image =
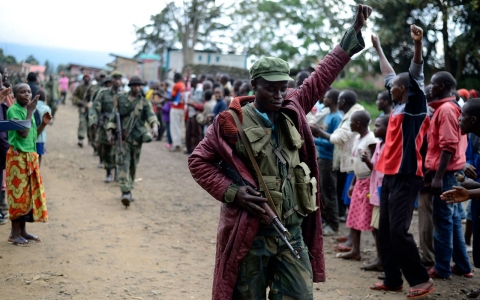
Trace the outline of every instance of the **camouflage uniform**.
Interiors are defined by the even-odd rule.
[[[116,93],[113,88],[100,88],[94,95],[94,100],[92,106],[89,111],[89,125],[97,125],[96,138],[94,142],[98,148],[98,152],[106,170],[110,170],[115,167],[114,158],[111,145],[108,140],[108,134],[107,125],[114,109],[114,96]],[[125,92],[119,92],[119,94],[125,94]]]
[[[59,99],[58,92],[59,91],[58,82],[54,79],[46,82],[45,82],[44,86],[44,90],[46,94],[47,98],[47,102],[46,100],[47,105],[51,108],[52,116],[54,119],[57,109],[57,100]]]
[[[79,116],[79,124],[77,133],[79,141],[81,141],[87,136],[88,138],[88,108],[87,106],[91,99],[89,95],[91,95],[90,89],[92,85],[86,85],[82,83],[75,89],[72,100],[73,100],[73,104],[78,106]],[[88,91],[88,96],[87,94]]]
[[[300,259],[296,259],[288,249],[273,228],[262,222],[254,242],[247,255],[240,265],[233,299],[265,299],[267,286],[271,288],[268,299],[313,299],[313,275],[307,247],[303,241],[301,225],[305,216],[316,210],[316,179],[310,176],[310,170],[306,164],[300,162],[298,150],[304,144],[292,120],[286,115],[282,113],[276,113],[275,127],[254,108],[252,103],[242,108],[243,120],[242,126],[248,139],[274,203],[279,217],[291,234],[289,241],[300,254]],[[235,146],[235,151],[241,160],[245,162],[248,169],[255,173],[242,140],[238,140]],[[233,184],[228,189],[225,195],[225,202],[232,202],[239,187]]]
[[[159,124],[156,116],[149,101],[141,94],[134,99],[130,101],[130,93],[119,93],[117,98],[118,104],[118,110],[120,115],[122,128],[126,131],[126,139],[123,143],[123,165],[120,165],[120,150],[117,144],[116,150],[115,161],[117,165],[118,177],[121,190],[123,194],[129,193],[134,187],[134,183],[136,168],[139,162],[142,143],[151,141],[151,137],[145,123],[151,124],[154,123]],[[115,114],[112,114],[106,129],[111,129],[116,130],[116,123]]]

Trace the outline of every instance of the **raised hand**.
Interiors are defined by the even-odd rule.
[[[411,35],[412,39],[416,42],[421,42],[423,37],[423,29],[413,24],[410,27]]]
[[[0,103],[3,103],[7,98],[11,91],[11,88],[7,88],[0,91]]]
[[[353,27],[357,33],[366,25],[366,22],[369,16],[371,15],[372,9],[370,6],[358,4],[356,12],[356,15]]]
[[[377,49],[379,49],[381,46],[380,40],[379,40],[378,36],[376,36],[372,34],[371,36],[371,40],[374,48]]]
[[[470,197],[468,192],[469,191],[462,187],[454,186],[452,187],[455,189],[444,192],[441,196],[441,199],[447,202],[448,204],[462,202],[469,200],[471,198]]]
[[[48,112],[47,112],[43,115],[42,122],[43,124],[47,125],[51,122],[52,118],[52,115]]]
[[[27,105],[27,112],[33,113],[33,112],[36,108],[40,95],[36,95]]]

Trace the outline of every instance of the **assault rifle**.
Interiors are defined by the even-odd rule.
[[[279,236],[291,252],[296,259],[300,259],[299,252],[295,249],[291,245],[287,238],[288,232],[281,222],[278,217],[269,205],[269,204],[264,202],[261,206],[265,211],[265,214],[261,217],[267,224],[275,229]],[[226,176],[232,180],[236,184],[240,186],[249,186],[253,188],[253,186],[244,180],[236,170],[223,161],[217,166],[223,171]]]
[[[116,127],[116,133],[118,142],[119,152],[120,152],[119,159],[119,165],[123,165],[124,163],[124,157],[123,140],[123,136],[122,131],[123,133],[121,122],[120,114],[118,108],[118,104],[117,95],[115,95],[113,99],[115,111]]]

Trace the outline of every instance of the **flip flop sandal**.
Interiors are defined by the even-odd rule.
[[[452,274],[453,273],[459,276],[461,276],[467,278],[473,278],[473,276],[474,276],[472,272],[466,273],[462,273],[458,271],[455,267],[451,267]]]
[[[351,247],[343,246],[342,244],[338,244],[333,247],[334,249],[334,251],[339,252],[349,252],[353,249]]]
[[[372,290],[381,291],[386,291],[399,292],[403,291],[403,285],[400,286],[395,288],[390,288],[385,285],[382,283],[376,283],[368,287]]]
[[[336,240],[336,241],[340,243],[346,242],[348,239],[348,237],[344,236],[340,236],[334,239]]]
[[[12,245],[22,247],[28,247],[32,244],[29,241],[23,238],[18,238],[14,240],[11,243]]]
[[[29,241],[40,242],[43,240],[37,236],[29,234],[28,233],[27,237],[24,237],[25,239]]]
[[[416,289],[410,288],[410,290],[406,297],[408,299],[416,299],[425,297],[425,296],[430,294],[436,290],[434,286],[429,287],[431,288],[425,289],[419,289],[421,288]]]

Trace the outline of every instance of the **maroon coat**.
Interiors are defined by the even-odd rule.
[[[212,299],[231,299],[238,274],[238,266],[247,254],[258,231],[260,220],[236,205],[222,204],[217,234],[217,244]],[[231,116],[228,112],[224,112],[215,119],[212,125],[208,129],[207,135],[188,158],[189,168],[195,181],[216,199],[223,202],[224,194],[232,182],[214,164],[222,160],[234,167],[245,180],[256,186],[255,182],[246,166],[235,154],[230,143],[238,137],[230,131]],[[295,90],[290,90],[280,110],[290,116],[295,123],[302,138],[305,142],[299,151],[300,160],[308,165],[312,173],[318,180],[318,170],[315,143],[305,116],[323,95],[345,65],[350,61],[350,56],[338,45],[318,64],[310,77],[305,80],[302,86]],[[313,257],[311,261],[314,282],[325,282],[325,269],[323,247],[323,240],[320,209],[305,218],[302,224],[303,238]],[[251,97],[237,97],[231,103],[230,108],[238,111],[239,106],[255,99]],[[320,192],[317,196],[317,206],[321,207]]]

